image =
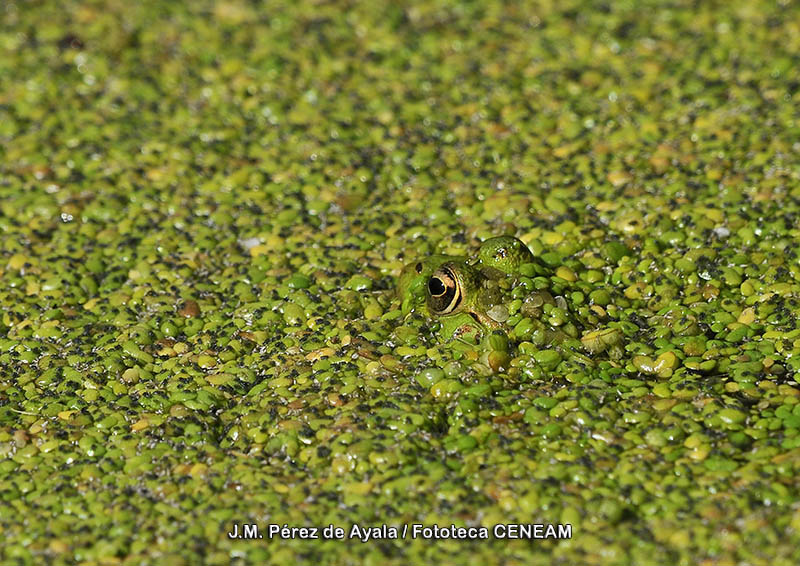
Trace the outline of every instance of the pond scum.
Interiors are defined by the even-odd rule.
[[[0,10],[0,564],[314,564],[705,565],[800,565],[800,360],[798,222],[800,215],[800,13],[797,2],[319,2],[5,1]],[[564,312],[590,312],[609,333],[584,336],[586,363],[534,339],[535,327],[493,334],[489,345],[451,338],[420,308],[404,314],[394,291],[404,264],[436,254],[467,257],[487,238],[506,235],[519,237],[543,263],[534,279],[551,324]],[[434,532],[487,529],[488,537],[373,537],[413,526]],[[570,537],[511,537],[508,525],[568,526]],[[342,530],[343,538],[267,537],[270,527]],[[264,538],[230,538],[227,533],[244,525]],[[489,314],[513,317],[512,304]],[[347,538],[354,525],[371,537]],[[609,335],[618,351],[605,354]]]

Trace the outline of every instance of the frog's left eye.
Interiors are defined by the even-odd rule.
[[[463,298],[463,291],[459,281],[452,269],[446,266],[440,268],[432,275],[428,281],[428,304],[429,308],[434,314],[443,315],[455,312],[461,303]]]

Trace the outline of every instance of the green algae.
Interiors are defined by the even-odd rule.
[[[223,564],[309,562],[384,564],[468,562],[519,564],[799,564],[800,341],[797,124],[798,9],[793,3],[460,3],[141,3],[109,2],[5,3],[0,19],[0,373],[0,562],[12,564]],[[518,311],[511,344],[488,348],[442,340],[434,322],[417,313],[405,318],[392,294],[403,264],[433,254],[464,256],[481,241],[501,234],[520,237],[554,274],[528,273],[532,287],[566,297],[569,307],[622,334],[619,359],[598,359],[594,367],[563,359]],[[233,522],[298,526],[560,522],[573,524],[572,540],[386,541],[229,540]]]

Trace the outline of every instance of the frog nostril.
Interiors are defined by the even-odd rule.
[[[423,266],[421,262],[419,262],[415,265],[415,269],[418,274],[421,274],[423,270]]]
[[[428,287],[429,291],[432,296],[437,297],[441,296],[445,293],[447,289],[443,281],[437,277],[431,277],[428,283]]]

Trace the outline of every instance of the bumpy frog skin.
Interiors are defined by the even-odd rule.
[[[514,237],[504,236],[485,240],[475,254],[469,258],[454,256],[436,255],[405,265],[398,280],[398,297],[402,301],[401,310],[406,315],[425,306],[430,316],[440,320],[442,337],[459,339],[466,337],[476,338],[500,331],[510,330],[504,322],[510,317],[507,305],[513,300],[512,294],[519,298],[520,292],[513,293],[523,272],[541,274],[547,271],[523,242]],[[580,346],[591,354],[617,348],[621,337],[616,330],[586,328],[572,316],[566,324],[556,327],[544,322],[547,318],[543,312],[557,306],[566,311],[566,302],[560,297],[555,298],[546,291],[533,291],[527,293],[519,310],[533,321],[535,342],[557,345],[570,343],[567,347],[572,357],[579,357],[584,364],[592,361],[574,350]],[[576,339],[582,330],[588,331],[580,343]]]

